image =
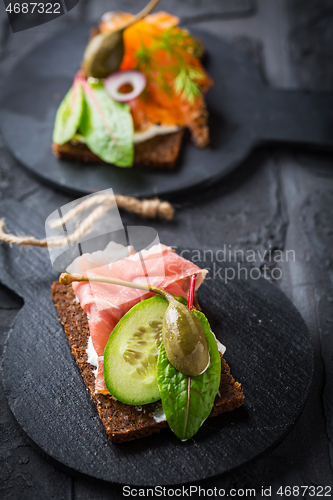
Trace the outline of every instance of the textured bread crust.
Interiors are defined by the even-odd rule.
[[[134,166],[158,169],[174,169],[180,151],[184,130],[173,133],[157,136],[143,142],[135,144],[134,153]],[[92,152],[85,144],[68,142],[63,145],[53,143],[53,151],[54,155],[61,159],[73,161],[77,161],[87,163],[106,163]]]
[[[64,328],[68,341],[92,400],[95,404],[100,417],[111,441],[119,443],[151,435],[168,426],[166,421],[157,423],[152,415],[158,403],[153,403],[139,407],[123,404],[110,395],[95,393],[95,379],[93,371],[94,367],[88,363],[86,351],[88,340],[90,334],[86,314],[78,303],[75,296],[71,285],[65,285],[55,282],[52,286],[52,297],[58,312],[59,319]],[[221,413],[231,411],[243,404],[244,396],[240,384],[234,380],[230,372],[230,369],[223,357],[221,358],[222,366],[220,387],[210,417],[215,416]]]

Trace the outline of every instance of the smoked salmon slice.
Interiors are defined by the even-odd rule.
[[[197,266],[174,252],[170,247],[159,244],[146,251],[137,253],[131,247],[116,246],[117,256],[121,255],[121,247],[126,257],[113,261],[105,255],[112,255],[109,244],[105,252],[96,252],[92,254],[84,254],[76,259],[66,270],[70,273],[86,274],[91,277],[106,276],[136,283],[148,284],[162,288],[176,295],[187,297],[192,274],[197,274],[196,285],[196,290],[203,281],[208,271]],[[98,363],[95,387],[96,392],[108,393],[104,380],[103,368],[104,350],[112,331],[120,319],[137,303],[153,295],[149,292],[124,287],[116,285],[94,282],[74,282],[72,286],[75,294],[87,316],[92,343],[98,358]]]

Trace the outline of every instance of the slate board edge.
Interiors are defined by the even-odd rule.
[[[140,197],[160,196],[165,197],[171,197],[193,191],[201,187],[207,187],[224,178],[239,165],[248,158],[250,152],[260,144],[268,144],[276,142],[299,142],[299,139],[282,137],[278,133],[276,137],[268,137],[253,123],[256,134],[244,143],[244,149],[241,155],[237,154],[223,166],[220,170],[216,170],[207,176],[194,182],[191,176],[185,180],[183,177],[179,188],[176,179],[166,183],[166,188],[164,182],[153,176],[158,185],[151,184],[146,188],[139,187],[137,192],[131,187],[127,190],[127,185],[120,181],[119,189],[115,189],[119,194],[130,195]],[[42,171],[38,171],[32,166],[23,164],[22,152],[18,155],[14,146],[10,148],[7,140],[5,139],[6,146],[12,153],[21,166],[44,183],[66,193],[77,195],[88,194],[95,188],[87,189],[85,182],[81,182],[78,190],[70,175],[68,180],[69,186],[60,178],[51,174],[44,175]],[[90,22],[75,26],[72,30],[63,30],[51,36],[45,40],[46,44],[62,35],[66,35],[72,31],[77,29],[88,32],[89,28],[95,24]],[[229,43],[221,38],[208,32],[198,30],[194,27],[193,32],[203,37],[214,39],[227,47]],[[1,86],[1,94],[8,79],[10,81],[11,73],[20,67],[20,63],[25,58],[21,58],[11,69]],[[251,135],[252,125],[252,121],[245,120],[243,124],[247,130],[248,139]],[[28,52],[27,57],[39,49],[40,45],[38,43]],[[288,94],[290,98],[293,94],[287,91],[281,92],[275,91],[276,95]],[[269,90],[271,89],[260,80],[260,88]],[[5,125],[4,119],[2,119],[2,133],[4,138]],[[117,176],[116,174],[110,182],[117,184]],[[100,191],[101,188],[97,172],[97,186]],[[242,54],[238,50],[230,46],[235,53]],[[249,68],[252,66],[252,70],[256,67],[247,61]],[[147,174],[148,185],[150,183],[149,174]],[[311,134],[306,140],[311,142]],[[50,143],[49,153],[52,157],[51,147]],[[177,172],[175,172],[175,178],[177,178]],[[301,140],[302,145],[305,141]],[[112,165],[111,168],[117,168]],[[238,149],[243,149],[238,146]],[[54,157],[53,162],[56,161]]]
[[[237,160],[229,164],[229,166],[219,175],[210,178],[203,182],[195,182],[185,188],[175,189],[171,192],[170,191],[139,195],[126,193],[125,196],[133,196],[139,199],[160,197],[162,199],[178,199],[182,196],[186,196],[192,193],[196,193],[203,189],[208,189],[218,182],[220,182],[247,162],[250,162],[250,156],[258,147],[265,146],[265,142],[258,139],[256,143],[253,143],[247,151],[247,155],[241,161]],[[0,120],[0,131],[7,150],[12,157],[19,163],[20,168],[47,187],[51,188],[60,193],[63,193],[75,197],[80,197],[95,193],[97,191],[84,190],[76,189],[56,182],[39,174],[28,167],[20,160],[9,147],[5,137],[2,133],[1,124]],[[116,194],[125,194],[117,192]]]
[[[307,353],[307,358],[311,359],[311,377],[307,376],[308,385],[302,394],[302,401],[304,405],[308,395],[312,378],[314,361],[313,350],[308,329],[300,314],[296,308],[281,290],[281,289],[272,283],[267,281],[262,278],[262,281],[264,285],[264,291],[258,282],[255,282],[259,288],[260,292],[264,292],[262,296],[269,296],[271,287],[273,287],[274,292],[281,295],[285,303],[289,303],[290,311],[293,317],[295,314],[295,319],[301,322],[304,326],[302,337],[305,342]],[[4,200],[0,205],[0,209],[6,214],[8,214],[8,221],[12,230],[16,227],[20,228],[21,231],[28,220],[33,223],[37,236],[39,233],[38,228],[40,224],[40,220],[34,215],[32,220],[26,212],[22,212],[21,204],[17,202],[8,200]],[[15,283],[15,276],[8,272],[8,262],[6,264],[3,275],[4,276],[3,280],[4,284],[15,291],[18,295],[22,296],[22,287],[21,287]],[[299,416],[302,410],[303,406],[298,404],[296,410],[293,414],[293,421],[291,425],[284,425],[285,432],[281,435],[281,433],[275,441],[268,446],[275,447],[293,427]],[[15,319],[13,326],[10,331],[13,332],[15,328],[15,323],[19,321],[20,317],[25,315],[25,309],[31,307],[31,301],[28,297]],[[3,250],[5,257],[7,253],[7,258],[12,255],[12,252],[16,250],[14,246],[14,250],[10,250],[9,247],[3,247],[2,252]],[[75,362],[71,355],[69,349],[68,356],[72,362],[74,367],[78,370]],[[223,473],[215,472],[209,477],[216,477],[216,475],[222,475],[228,472],[224,469]],[[54,312],[53,316],[56,318],[56,314],[50,297],[49,303],[50,307]],[[18,210],[21,215],[19,216],[22,221],[18,223],[17,214]],[[256,455],[251,456],[252,459],[262,453],[261,449],[260,452],[256,452]],[[237,463],[228,470],[233,470],[239,466]],[[240,467],[248,461],[243,458]],[[68,348],[65,336],[63,332],[63,338],[67,348]],[[95,410],[89,398],[88,400],[92,409]],[[5,386],[6,372],[4,372],[4,388]],[[10,336],[9,336],[6,343],[6,350],[8,342],[10,342]],[[16,260],[14,255],[13,258],[13,262],[16,266]],[[52,273],[52,281],[57,276]],[[204,476],[204,478],[198,479],[201,480],[206,480],[208,476]],[[190,478],[187,482],[193,480],[198,480],[195,478]],[[62,327],[59,325],[58,331],[62,331]],[[269,447],[263,449],[265,454]],[[49,458],[60,462],[51,456]],[[89,474],[85,474],[90,477],[94,477]],[[36,254],[40,254],[39,250]],[[46,282],[47,290],[49,290]],[[177,482],[172,483],[177,485]],[[50,284],[51,282],[51,275],[50,277]],[[145,485],[150,484],[146,482]],[[113,479],[107,482],[113,481]],[[160,480],[158,483],[162,483]]]
[[[82,478],[87,478],[87,479],[117,486],[122,486],[129,485],[132,487],[139,487],[143,488],[156,486],[157,483],[152,484],[144,483],[122,483],[111,479],[107,480],[97,475],[94,476],[78,470],[60,461],[44,451],[42,447],[37,442],[32,439],[16,417],[7,398],[7,393],[4,386],[7,403],[11,413],[18,424],[21,433],[33,447],[36,450],[48,461],[73,477]],[[307,388],[307,395],[302,406],[300,407],[299,412],[295,420],[277,440],[255,457],[241,464],[219,474],[208,476],[203,479],[195,479],[180,483],[167,483],[159,482],[158,485],[174,487],[181,485],[187,485],[196,484],[200,482],[206,483],[213,479],[222,479],[226,477],[231,473],[236,473],[245,469],[247,465],[259,459],[274,450],[288,435],[293,429],[297,423],[302,413],[308,397],[313,375],[313,368],[310,381]],[[160,432],[172,432],[167,429],[164,429]]]

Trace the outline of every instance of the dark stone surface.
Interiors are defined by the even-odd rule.
[[[333,57],[333,6],[330,0],[308,1],[305,9],[303,0],[294,0],[288,3],[288,8],[290,13],[292,28],[289,33],[290,47],[290,52],[294,67],[294,72],[299,86],[305,89],[310,89],[333,90],[333,66],[330,62]]]

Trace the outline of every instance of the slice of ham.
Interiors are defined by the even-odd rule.
[[[136,283],[157,286],[175,294],[186,298],[189,290],[190,279],[193,274],[197,274],[196,289],[200,286],[208,271],[201,269],[196,265],[173,252],[171,248],[164,245],[155,245],[150,249],[137,253],[130,247],[125,248],[121,244],[114,247],[108,245],[104,252],[96,252],[92,254],[85,254],[74,261],[67,270],[71,273],[86,274],[91,277],[106,276]],[[104,350],[112,331],[120,319],[137,303],[153,295],[152,293],[120,286],[95,282],[77,282],[72,284],[74,292],[87,315],[92,343],[98,358],[98,367],[95,386],[96,392],[108,393],[104,380],[103,366]]]

